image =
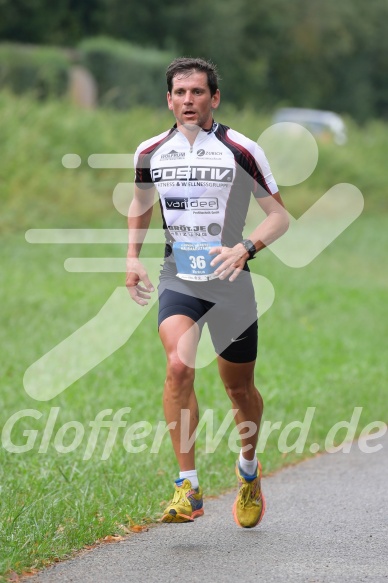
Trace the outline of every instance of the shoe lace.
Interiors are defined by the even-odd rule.
[[[247,506],[252,504],[255,500],[260,491],[257,491],[258,485],[256,479],[254,481],[242,484],[239,491],[239,498],[240,506],[243,508]]]
[[[176,504],[180,503],[186,505],[190,505],[190,503],[186,495],[187,491],[187,490],[182,487],[175,486],[175,490],[172,501],[171,502],[172,504]]]
[[[241,507],[245,507],[249,502],[251,498],[251,485],[247,483],[241,486],[239,492],[239,502]]]

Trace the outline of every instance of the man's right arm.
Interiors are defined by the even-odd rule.
[[[140,305],[147,305],[150,298],[149,293],[155,290],[144,267],[138,259],[151,220],[154,201],[155,188],[146,189],[141,189],[135,184],[134,196],[129,208],[128,217],[128,246],[126,276],[126,285],[133,300]]]

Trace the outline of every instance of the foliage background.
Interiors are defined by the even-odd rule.
[[[92,169],[86,164],[89,154],[133,152],[138,143],[172,124],[163,96],[152,109],[127,104],[121,112],[110,107],[89,111],[78,110],[64,99],[53,99],[51,88],[56,78],[45,65],[55,60],[50,47],[79,51],[100,34],[119,42],[123,59],[136,46],[141,59],[161,60],[167,55],[199,55],[217,62],[222,79],[223,103],[216,118],[256,140],[270,123],[270,112],[279,105],[330,108],[346,115],[349,138],[344,146],[320,142],[318,167],[305,183],[281,190],[288,209],[298,217],[329,188],[340,181],[354,183],[366,198],[363,215],[309,266],[300,270],[285,267],[266,249],[252,268],[272,280],[276,291],[276,303],[261,321],[260,359],[256,374],[266,402],[265,419],[285,423],[303,418],[307,406],[318,407],[303,456],[308,455],[311,442],[323,445],[329,428],[338,421],[348,420],[355,406],[363,407],[358,432],[369,422],[388,419],[386,391],[387,365],[385,353],[387,326],[385,321],[387,280],[386,178],[388,74],[388,37],[384,30],[388,9],[386,0],[291,0],[215,0],[210,4],[202,0],[183,5],[176,0],[135,2],[131,0],[0,0],[0,42],[37,46],[51,52],[34,53],[38,92],[48,86],[45,104],[28,96],[16,97],[8,91],[0,91],[1,147],[0,173],[2,270],[0,333],[2,349],[0,407],[2,425],[18,410],[31,407],[42,412],[42,420],[19,422],[11,436],[17,444],[25,443],[24,430],[36,429],[41,437],[50,407],[60,407],[61,414],[54,431],[74,418],[88,430],[90,421],[104,408],[132,407],[130,423],[144,418],[155,424],[162,418],[161,385],[165,370],[165,357],[156,336],[155,310],[127,344],[51,402],[38,403],[26,394],[23,387],[23,373],[34,361],[97,314],[115,287],[123,285],[123,273],[69,273],[63,268],[67,257],[112,257],[125,260],[125,245],[29,245],[24,238],[28,228],[126,228],[126,219],[113,208],[112,193],[118,182],[132,182],[132,173],[126,170]],[[129,456],[122,446],[122,432],[108,461],[102,462],[98,450],[89,462],[82,459],[83,447],[68,455],[59,455],[52,442],[45,456],[38,453],[39,439],[34,450],[17,455],[0,448],[0,573],[21,572],[59,560],[108,535],[126,533],[133,521],[140,523],[155,520],[170,493],[176,465],[167,439],[159,455]],[[208,496],[235,485],[233,470],[235,454],[222,445],[213,456],[199,455],[199,473]],[[213,408],[220,424],[229,407],[214,365],[198,372],[198,394],[202,409]],[[294,453],[281,457],[273,434],[261,459],[266,473],[301,458]],[[78,169],[63,168],[62,155],[74,151],[83,161]],[[4,50],[0,66],[0,84],[4,81],[2,65],[11,61]],[[151,245],[144,252],[159,257],[162,250]],[[153,226],[159,226],[157,209]],[[203,437],[197,446],[203,454]]]
[[[258,109],[268,111],[279,105],[321,108],[349,114],[360,122],[372,117],[388,118],[388,36],[385,31],[388,14],[388,3],[384,0],[291,0],[262,0],[256,3],[249,0],[199,0],[185,5],[177,0],[147,0],[140,2],[133,0],[59,0],[54,3],[49,0],[1,0],[0,41],[55,45],[70,48],[77,47],[83,39],[103,34],[145,48],[181,55],[200,56],[211,59],[218,65],[222,80],[223,98],[239,107],[250,105]]]
[[[110,536],[126,534],[132,526],[155,521],[170,496],[177,469],[167,435],[157,456],[149,452],[155,428],[163,416],[161,397],[166,361],[156,330],[156,308],[152,309],[128,342],[58,396],[46,402],[35,401],[23,388],[24,371],[33,363],[97,314],[117,286],[123,286],[125,273],[70,273],[63,267],[67,257],[114,258],[125,266],[126,244],[28,244],[24,234],[30,228],[93,228],[98,236],[104,228],[126,230],[126,218],[113,207],[112,194],[118,182],[131,182],[133,171],[89,168],[87,158],[93,152],[129,153],[145,137],[162,130],[171,123],[171,114],[142,108],[124,112],[105,108],[85,112],[56,99],[43,104],[28,96],[18,97],[6,92],[0,93],[0,113],[5,144],[0,172],[2,198],[1,235],[3,285],[0,290],[0,330],[1,356],[0,426],[21,410],[33,409],[42,414],[40,420],[27,417],[18,421],[12,431],[12,443],[25,445],[30,431],[38,433],[32,450],[17,454],[0,447],[0,574],[35,569],[72,555],[79,549]],[[386,391],[387,365],[385,351],[387,326],[384,318],[388,280],[384,266],[388,237],[381,201],[385,198],[385,159],[388,131],[384,122],[371,122],[362,129],[351,123],[348,142],[340,147],[333,143],[319,143],[320,158],[315,172],[304,184],[281,189],[286,205],[297,217],[336,182],[350,181],[362,189],[368,209],[312,263],[303,269],[288,268],[267,249],[261,252],[251,269],[271,280],[276,292],[274,305],[260,320],[260,352],[255,378],[266,400],[265,420],[283,425],[303,419],[308,406],[317,408],[303,453],[281,454],[278,448],[279,431],[271,434],[261,458],[266,474],[309,455],[311,443],[319,443],[322,452],[328,431],[336,422],[349,421],[355,407],[363,408],[357,434],[370,422],[388,420]],[[213,454],[206,454],[204,434],[197,441],[199,475],[208,497],[235,486],[234,466],[236,454],[228,449],[229,431]],[[197,371],[196,384],[201,416],[207,408],[215,413],[215,434],[230,407],[214,363]],[[115,411],[128,406],[132,408],[107,460],[100,460],[109,433],[102,429],[93,458],[83,460],[92,420],[104,409]],[[270,121],[250,113],[222,109],[217,117],[256,140]],[[154,429],[152,435],[144,441],[149,448],[140,455],[126,452],[122,442],[128,426],[145,419]],[[63,425],[74,420],[85,428],[85,439],[73,453],[59,453],[54,440]],[[61,408],[46,452],[38,453],[51,407]],[[83,161],[77,169],[63,168],[62,155],[76,151]],[[162,257],[162,246],[145,245],[143,256]],[[160,227],[160,217],[156,203],[153,227]],[[70,430],[64,437],[65,446],[72,443],[74,433]],[[345,430],[339,431],[338,442],[345,438]],[[104,330],[108,343],[111,336],[110,328]],[[292,445],[295,431],[287,442]]]

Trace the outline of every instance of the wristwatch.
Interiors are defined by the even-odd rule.
[[[252,259],[255,255],[257,251],[252,241],[248,239],[245,239],[241,241],[242,244],[248,253],[249,255],[249,259]]]

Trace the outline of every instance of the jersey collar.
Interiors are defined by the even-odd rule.
[[[218,127],[218,123],[214,121],[214,119],[213,118],[211,127],[210,129],[206,128],[202,128],[201,131],[207,133],[208,135],[216,131],[217,127]],[[175,123],[172,129],[173,130],[177,130],[177,123]]]

